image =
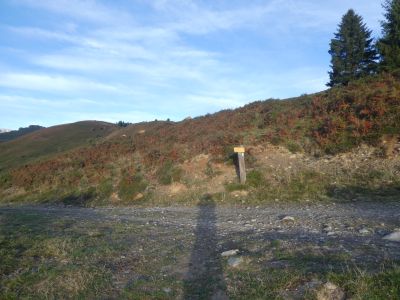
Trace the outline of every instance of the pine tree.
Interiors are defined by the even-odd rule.
[[[329,72],[330,77],[330,81],[327,85],[331,87],[335,86],[346,85],[350,81],[375,72],[377,65],[376,61],[377,55],[371,36],[372,31],[367,28],[361,16],[358,15],[351,9],[343,16],[337,32],[334,39],[331,40],[329,54],[331,54],[331,65],[332,71]]]
[[[400,0],[387,0],[383,6],[386,10],[385,16],[386,20],[382,22],[382,31],[383,37],[379,40],[378,44],[378,48],[381,55],[381,69],[388,71],[400,68]]]

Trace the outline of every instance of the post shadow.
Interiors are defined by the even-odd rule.
[[[230,156],[230,159],[231,157],[233,163],[235,167],[236,174],[238,179],[240,179],[240,175],[239,160],[238,153],[235,153]]]
[[[197,224],[195,234],[195,241],[189,264],[189,269],[184,282],[184,299],[229,299],[226,295],[226,287],[223,276],[223,271],[220,253],[217,251],[217,236],[215,203],[210,196],[207,196],[198,203],[198,209]]]

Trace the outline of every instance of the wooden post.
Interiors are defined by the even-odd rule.
[[[238,167],[239,179],[241,184],[245,184],[246,180],[245,160],[244,158],[245,148],[243,147],[234,147],[234,152],[237,153],[238,163]]]

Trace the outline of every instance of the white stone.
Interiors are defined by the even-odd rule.
[[[359,233],[365,235],[370,234],[370,231],[368,229],[362,228],[364,229],[361,229],[360,228]]]
[[[238,254],[239,253],[239,249],[232,249],[234,250],[229,250],[221,253],[221,256],[224,257],[233,256]]]
[[[292,222],[296,222],[295,221],[294,217],[290,216],[286,216],[280,221],[288,223]]]
[[[397,232],[394,232],[383,237],[383,239],[396,242],[400,242],[400,231],[395,231]]]
[[[163,288],[163,291],[166,293],[170,293],[172,291],[171,288],[167,287]]]

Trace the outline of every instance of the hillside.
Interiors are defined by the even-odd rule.
[[[119,129],[113,125],[104,123],[99,127],[93,127],[93,123],[83,122],[46,129],[0,146],[2,173],[0,185],[3,199],[31,201],[56,201],[86,205],[143,203],[150,201],[163,201],[172,195],[176,201],[189,202],[206,194],[213,195],[222,201],[244,197],[243,201],[290,200],[308,200],[325,199],[346,194],[350,197],[359,193],[381,193],[391,195],[396,194],[399,186],[400,80],[393,74],[383,74],[354,82],[343,88],[333,88],[324,92],[291,99],[258,101],[235,110],[226,110],[218,113],[179,122],[159,121],[135,124]],[[248,149],[246,158],[249,169],[249,182],[245,187],[235,184],[235,172],[232,163],[232,147],[241,143]],[[81,129],[70,130],[68,126],[77,126]],[[96,143],[88,143],[89,138],[95,139]]]
[[[1,131],[0,129],[0,142],[5,142],[10,141],[22,136],[38,130],[41,129],[45,128],[44,127],[36,125],[31,125],[25,128],[20,128],[17,130],[9,130]]]
[[[75,123],[56,126],[48,128],[43,128],[22,136],[14,140],[0,144],[0,170],[2,170],[32,162],[42,158],[49,157],[55,154],[67,151],[76,147],[82,146],[86,146],[107,135],[118,127],[107,122],[89,121],[83,121]]]

